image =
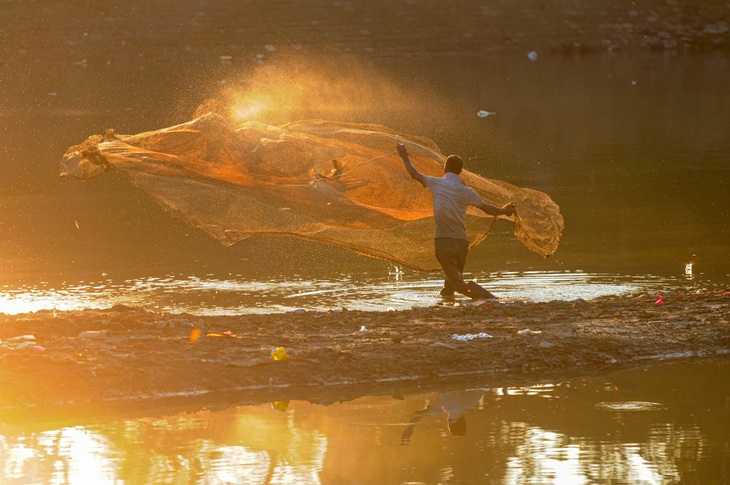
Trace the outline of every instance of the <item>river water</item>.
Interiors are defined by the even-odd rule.
[[[89,411],[85,417],[57,418],[50,422],[0,423],[0,483],[130,483],[345,484],[590,484],[601,483],[656,484],[677,483],[722,484],[730,480],[730,380],[730,360],[724,359],[647,366],[593,378],[548,384],[492,388],[484,383],[473,388],[400,396],[371,396],[325,406],[293,401],[166,413],[152,412],[100,417]]]
[[[522,54],[459,58],[387,59],[364,64],[346,86],[359,88],[342,106],[310,107],[299,115],[376,123],[434,139],[445,153],[460,153],[472,172],[547,192],[560,206],[567,227],[557,255],[546,261],[522,249],[504,223],[470,255],[466,272],[504,298],[536,301],[586,299],[606,294],[730,286],[730,136],[730,65],[726,54],[649,53],[580,56],[541,55],[534,61]],[[641,368],[589,380],[512,388],[492,388],[485,382],[475,389],[394,397],[368,397],[324,407],[298,402],[158,414],[93,418],[31,423],[0,424],[0,480],[12,483],[728,483],[729,477],[727,360]],[[58,162],[67,148],[109,127],[130,134],[184,122],[199,102],[240,77],[255,78],[226,59],[212,72],[172,70],[171,63],[120,70],[112,54],[100,53],[97,59],[63,59],[46,70],[15,71],[3,63],[0,90],[0,313],[104,307],[120,303],[161,311],[221,314],[340,308],[383,310],[432,305],[441,281],[439,275],[418,273],[339,249],[289,238],[253,238],[228,249],[170,216],[122,177],[111,174],[83,183],[58,179]],[[452,436],[444,415],[417,412],[449,398],[466,404],[466,435]],[[408,424],[416,416],[412,436],[403,443]],[[481,109],[496,113],[485,118],[476,115]]]
[[[330,118],[379,123],[436,140],[444,153],[460,153],[474,173],[547,192],[560,206],[565,219],[565,233],[556,255],[547,261],[525,250],[513,237],[508,223],[500,222],[491,237],[472,252],[465,271],[499,295],[532,300],[583,298],[630,291],[727,285],[730,278],[730,203],[727,186],[730,163],[730,65],[722,52],[697,55],[648,53],[640,55],[544,56],[535,61],[519,56],[384,61],[358,66],[358,73],[369,73],[377,83],[344,83],[339,106],[323,105],[288,112],[290,116]],[[59,179],[58,162],[68,147],[111,126],[123,134],[150,130],[182,122],[213,89],[233,82],[243,74],[227,66],[193,97],[186,87],[184,97],[166,76],[146,75],[136,87],[138,96],[106,96],[101,93],[126,93],[130,87],[104,64],[79,66],[58,66],[63,78],[44,79],[45,86],[12,90],[23,82],[8,71],[1,108],[4,135],[0,139],[0,255],[0,312],[17,313],[47,308],[70,309],[122,303],[160,310],[202,313],[236,313],[337,308],[389,309],[431,304],[441,276],[415,272],[324,245],[286,238],[253,238],[226,249],[202,233],[171,217],[120,175],[108,174],[85,183]],[[275,69],[286,71],[285,62],[273,63]],[[476,115],[481,110],[496,113],[485,118]],[[311,82],[313,68],[300,76]]]

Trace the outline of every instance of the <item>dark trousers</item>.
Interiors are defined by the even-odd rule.
[[[468,252],[468,241],[460,239],[448,238],[435,238],[435,249],[436,257],[444,272],[445,276],[444,288],[440,291],[442,296],[449,296],[457,292],[473,298],[495,298],[492,294],[481,286],[474,282],[465,282],[463,279],[463,272]]]

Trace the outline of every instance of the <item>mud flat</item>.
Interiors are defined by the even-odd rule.
[[[369,394],[402,393],[460,385],[515,385],[556,382],[626,367],[646,365],[660,361],[728,355],[730,351],[730,295],[724,291],[709,291],[700,293],[662,295],[661,305],[656,295],[611,296],[588,301],[530,303],[505,301],[479,305],[453,304],[395,312],[334,311],[221,317],[149,313],[143,309],[118,306],[109,309],[0,316],[0,415],[56,406],[125,405],[175,398],[200,399],[206,407],[230,400],[250,403],[296,399],[327,403]],[[271,351],[283,346],[289,359],[272,360]]]

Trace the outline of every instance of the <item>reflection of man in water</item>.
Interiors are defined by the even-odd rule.
[[[459,175],[463,167],[463,160],[455,155],[449,156],[446,161],[443,178],[422,175],[410,162],[408,152],[404,144],[398,144],[397,149],[411,177],[417,181],[432,193],[434,205],[435,231],[435,248],[436,256],[445,274],[445,282],[440,296],[451,297],[456,291],[472,298],[488,299],[496,296],[473,281],[466,283],[463,279],[463,272],[468,252],[469,242],[465,227],[465,218],[468,205],[472,205],[493,216],[503,215],[510,216],[514,214],[515,206],[513,202],[502,207],[492,206],[483,201],[476,191],[464,185]]]
[[[438,393],[433,403],[428,404],[425,409],[418,411],[410,421],[401,438],[401,445],[409,445],[410,439],[415,429],[415,425],[423,418],[429,416],[438,416],[446,414],[448,421],[448,428],[451,435],[456,436],[462,436],[466,434],[466,419],[464,415],[465,411],[471,409],[476,409],[483,395],[489,389],[471,389],[473,390],[453,391],[445,393]]]

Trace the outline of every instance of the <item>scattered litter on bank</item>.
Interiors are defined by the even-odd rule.
[[[107,329],[103,329],[105,330],[85,331],[79,333],[77,338],[103,338],[107,337],[109,330]]]
[[[212,337],[231,338],[235,338],[238,336],[229,330],[228,331],[222,332],[208,332],[205,337]]]
[[[284,347],[279,347],[271,351],[271,359],[275,361],[289,360],[289,355]]]
[[[482,332],[483,333],[475,334],[467,334],[461,335],[457,334],[453,334],[452,337],[454,340],[465,341],[469,341],[475,339],[488,338],[492,338],[492,336],[486,333]]]
[[[37,344],[35,336],[30,334],[24,335],[9,338],[4,341],[0,341],[0,348],[11,350],[29,350],[37,352],[41,352],[46,350],[45,348]]]

